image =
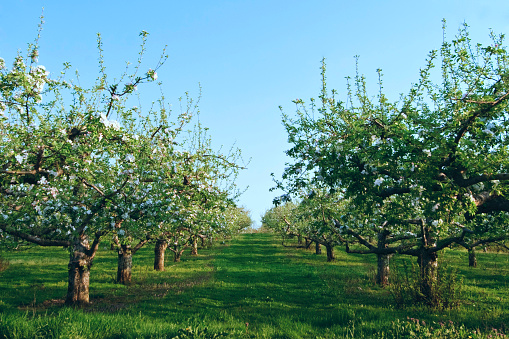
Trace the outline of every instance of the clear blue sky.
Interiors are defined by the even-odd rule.
[[[327,58],[329,87],[344,90],[345,77],[355,73],[354,55],[360,55],[360,69],[374,85],[377,80],[375,69],[381,68],[385,76],[385,90],[394,100],[415,81],[429,50],[439,48],[442,40],[441,21],[444,17],[448,24],[447,34],[452,37],[463,22],[468,22],[474,42],[488,42],[489,27],[498,33],[509,33],[509,2],[484,0],[368,1],[233,0],[171,1],[107,1],[5,0],[0,2],[0,56],[9,64],[18,50],[34,39],[42,8],[46,21],[41,38],[40,63],[53,72],[58,72],[63,62],[69,62],[81,72],[84,81],[93,80],[97,74],[96,32],[102,33],[107,66],[110,73],[120,74],[125,61],[136,61],[139,42],[138,34],[142,29],[150,33],[146,63],[155,63],[164,45],[168,45],[169,60],[158,73],[165,85],[164,92],[169,101],[177,104],[177,98],[187,91],[196,98],[200,83],[203,91],[200,106],[200,120],[210,128],[215,145],[227,148],[235,144],[251,162],[238,181],[239,187],[250,187],[240,199],[240,204],[251,210],[253,218],[259,223],[260,216],[269,208],[275,194],[268,191],[273,185],[270,172],[280,176],[285,166],[286,135],[281,123],[279,105],[288,113],[294,112],[293,99],[317,97],[320,89],[320,62],[323,57]]]

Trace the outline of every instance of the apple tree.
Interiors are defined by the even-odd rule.
[[[290,192],[300,190],[305,183],[296,176],[297,171],[307,171],[327,184],[330,190],[340,192],[349,204],[348,212],[336,221],[336,227],[365,247],[364,253],[375,253],[379,255],[403,254],[416,256],[421,270],[422,294],[430,299],[436,274],[438,252],[449,245],[496,239],[506,234],[509,203],[506,197],[509,164],[507,155],[508,137],[507,107],[509,96],[507,54],[502,35],[491,34],[492,45],[472,44],[465,25],[451,42],[445,39],[440,49],[430,52],[425,65],[420,71],[418,81],[399,100],[392,102],[383,92],[382,70],[378,70],[378,93],[373,97],[368,94],[366,79],[357,72],[353,80],[349,77],[345,101],[338,100],[338,92],[326,90],[325,63],[322,68],[323,85],[318,106],[313,99],[309,107],[301,100],[296,100],[297,112],[295,118],[283,113],[283,121],[293,147],[286,153],[295,160],[283,175],[286,181],[281,187]],[[374,245],[369,239],[378,239],[382,243]]]
[[[10,68],[0,59],[0,228],[3,239],[24,241],[43,246],[62,246],[69,249],[70,256],[68,268],[69,279],[66,303],[71,306],[89,303],[89,289],[90,269],[100,241],[106,235],[126,228],[147,227],[149,222],[139,223],[133,222],[141,215],[156,215],[157,206],[141,209],[135,206],[141,200],[147,202],[158,188],[150,185],[146,179],[157,163],[152,160],[158,144],[154,140],[155,135],[163,135],[171,140],[180,129],[171,122],[164,108],[144,112],[138,107],[130,105],[129,98],[142,84],[157,80],[157,70],[165,60],[164,55],[154,68],[142,71],[142,58],[148,33],[142,31],[140,56],[137,63],[117,81],[108,79],[102,57],[102,44],[99,37],[100,71],[96,82],[90,89],[80,86],[79,75],[72,79],[67,79],[66,72],[71,66],[65,63],[64,72],[54,77],[38,62],[39,52],[38,39],[28,47],[27,55],[19,54]]]

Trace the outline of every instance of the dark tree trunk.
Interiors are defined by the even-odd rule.
[[[320,243],[316,242],[315,243],[315,254],[321,254],[322,252]]]
[[[174,253],[174,262],[180,262],[181,260],[181,256],[183,252],[183,250],[179,251],[175,250]]]
[[[381,286],[384,287],[389,285],[390,261],[390,255],[386,254],[377,254],[377,272],[376,283]],[[387,242],[387,238],[389,234],[387,231],[383,231],[378,234],[378,240],[377,245],[378,249],[382,250],[388,247]]]
[[[168,246],[167,241],[162,239],[158,239],[156,242],[154,251],[155,255],[154,262],[154,270],[159,271],[164,271],[165,267],[164,268],[165,253],[167,246]]]
[[[132,270],[132,256],[133,254],[129,245],[121,245],[121,246],[118,252],[118,258],[117,279],[117,283],[124,284],[128,284],[131,282]]]
[[[191,251],[191,255],[198,255],[198,244],[197,237],[193,237],[193,241]]]
[[[327,244],[324,246],[326,247],[327,257],[327,262],[330,262],[335,260],[334,249],[333,245]]]
[[[311,246],[312,242],[312,240],[311,240],[306,237],[305,240],[305,248],[307,249]]]
[[[89,303],[90,268],[93,260],[93,255],[87,254],[88,250],[88,240],[85,236],[80,238],[76,239],[72,245],[72,251],[70,255],[70,260],[68,266],[68,289],[65,303],[66,305],[77,306],[85,305]]]
[[[474,268],[477,267],[477,261],[475,247],[473,247],[468,250],[469,260],[469,266]]]
[[[302,243],[302,236],[300,235],[298,235],[298,244],[301,245]]]
[[[437,252],[430,252],[423,249],[418,257],[418,262],[420,269],[420,288],[421,292],[424,297],[428,302],[433,303],[435,298],[434,297],[434,287],[436,286],[437,278],[438,265],[437,256]]]

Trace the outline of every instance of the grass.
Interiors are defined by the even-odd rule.
[[[1,253],[4,263],[0,276],[0,338],[299,338],[469,338],[483,338],[509,332],[509,255],[505,253],[478,253],[478,269],[469,268],[466,251],[448,250],[443,254],[444,260],[464,277],[465,299],[459,309],[436,311],[417,306],[395,309],[390,291],[374,285],[375,257],[366,255],[347,255],[338,249],[336,262],[326,263],[325,254],[316,255],[311,251],[282,247],[273,234],[244,234],[227,244],[199,251],[199,256],[183,256],[181,264],[168,263],[165,272],[153,272],[153,247],[144,248],[134,256],[133,283],[128,286],[115,284],[116,254],[102,248],[92,267],[90,293],[92,304],[81,309],[66,308],[62,305],[67,286],[67,252],[61,249],[39,248]],[[394,260],[395,267],[401,267],[415,259],[400,257]]]

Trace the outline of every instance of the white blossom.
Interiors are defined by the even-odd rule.
[[[437,220],[435,220],[432,222],[432,226],[437,227],[435,226],[439,226],[438,225],[443,223],[443,220],[441,219]]]
[[[117,121],[113,120],[108,120],[107,116],[103,113],[101,113],[100,116],[100,122],[106,127],[111,127],[116,130],[118,130],[120,129],[120,125]],[[101,135],[99,140],[103,139]]]
[[[58,194],[59,190],[55,187],[51,187],[50,190],[50,194],[54,197],[52,198],[56,198],[56,197]]]
[[[379,178],[375,180],[374,184],[375,186],[379,186],[383,183],[384,179],[383,178]]]
[[[25,156],[20,155],[16,155],[15,157],[18,163],[21,164],[24,162],[25,158]]]
[[[154,70],[150,69],[149,70],[147,73],[147,76],[153,80],[153,81],[157,80],[158,76],[156,72]]]
[[[115,120],[111,120],[110,123],[110,125],[113,129],[118,131],[119,129],[120,131],[120,126],[119,122]]]

